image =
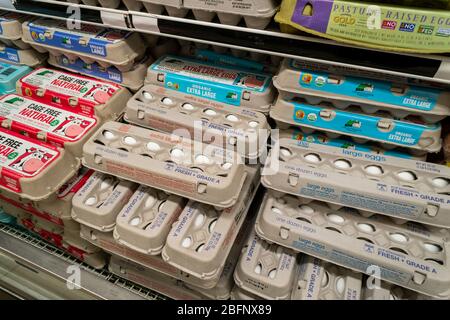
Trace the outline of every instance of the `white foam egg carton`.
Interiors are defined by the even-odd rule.
[[[98,120],[115,119],[120,116],[128,100],[131,96],[130,92],[126,89],[114,83],[95,79],[75,74],[47,68],[39,68],[24,77],[17,82],[17,93],[23,96],[31,97],[33,99],[50,105],[67,109],[88,116],[97,116]]]
[[[443,227],[450,228],[450,198],[448,194],[450,187],[450,168],[446,166],[415,160],[332,147],[325,145],[301,142],[288,138],[281,138],[268,156],[262,178],[263,185],[272,189],[291,194],[324,201],[340,206],[347,206],[364,210],[366,216],[371,216],[371,212],[389,216],[403,220],[408,220]]]
[[[298,267],[296,259],[296,254],[290,250],[274,244],[270,244],[258,237],[253,230],[249,235],[246,245],[245,245],[234,273],[234,277],[236,285],[245,291],[268,300],[289,300],[293,286],[296,273]]]
[[[30,46],[22,41],[22,23],[26,20],[30,19],[30,16],[25,15],[14,12],[0,11],[0,42],[3,42],[6,46],[13,47],[20,49],[28,49]]]
[[[90,168],[181,196],[220,207],[229,207],[236,203],[246,177],[246,172],[241,157],[233,151],[227,150],[176,136],[116,122],[106,122],[83,147],[83,164]]]
[[[71,154],[62,149],[53,146],[21,135],[2,128],[0,128],[0,153],[1,167],[0,188],[15,193],[24,198],[32,200],[42,200],[49,197],[52,193],[57,191],[60,187],[78,171],[81,162]]]
[[[270,111],[270,117],[277,121],[278,125],[282,129],[293,125],[301,127],[304,132],[311,133],[315,130],[323,130],[329,132],[348,136],[376,141],[385,144],[390,144],[396,146],[416,149],[425,152],[439,152],[442,146],[441,131],[441,127],[440,123],[434,124],[428,124],[412,119],[405,119],[399,120],[385,113],[376,113],[368,115],[362,112],[356,107],[350,107],[344,110],[340,110],[325,104],[317,105],[310,105],[297,98],[286,100],[280,96],[275,104]]]
[[[121,71],[128,71],[133,67],[134,63],[140,60],[144,56],[145,48],[144,43],[139,34],[126,31],[111,29],[90,25],[82,24],[80,29],[72,30],[67,27],[66,21],[62,21],[45,18],[39,18],[35,20],[24,22],[22,39],[38,51],[42,53],[48,52],[57,56],[63,54],[71,61],[75,61],[79,58],[89,64],[96,62],[101,66],[105,68],[113,65]]]
[[[255,225],[257,235],[266,240],[310,255],[341,266],[370,275],[375,270],[381,279],[418,292],[442,298],[450,297],[450,279],[448,250],[450,250],[449,231],[412,223],[397,225],[387,218],[379,215],[366,218],[359,214],[356,209],[348,208],[332,209],[325,203],[276,192],[267,191]]]
[[[18,49],[14,47],[5,45],[0,43],[0,61],[9,63],[17,65],[23,65],[31,67],[38,67],[44,64],[48,55],[44,53],[40,53],[35,50],[31,48],[25,49]]]
[[[94,172],[78,192],[73,196],[72,203],[72,210],[71,215],[74,220],[80,223],[103,232],[108,232],[114,229],[116,222],[116,218],[122,208],[128,201],[137,187],[137,185],[129,181],[122,180],[112,176],[98,172]]]
[[[104,67],[100,66],[96,61],[90,64],[86,63],[80,59],[72,60],[64,55],[56,56],[50,53],[48,63],[53,66],[99,79],[113,82],[128,88],[134,91],[138,90],[143,85],[148,66],[153,62],[153,57],[145,56],[139,61],[138,61],[127,71],[122,72],[114,66]]]
[[[171,55],[166,55],[160,58],[149,67],[145,83],[161,86],[176,91],[195,96],[205,104],[211,104],[217,102],[229,104],[233,106],[250,108],[260,112],[267,113],[273,101],[275,92],[271,82],[271,75],[266,73],[259,72],[240,67],[234,67],[226,65],[218,65],[213,62],[207,62],[191,58]]]
[[[363,274],[333,264],[314,257],[302,254],[300,255],[298,271],[295,279],[291,299],[294,300],[361,300],[363,284],[362,280]]]
[[[279,91],[283,98],[299,95],[311,104],[318,104],[322,102],[329,102],[336,108],[344,110],[356,105],[367,114],[372,114],[382,110],[389,113],[396,118],[404,118],[409,115],[415,115],[419,116],[428,123],[435,123],[450,115],[450,92],[432,88],[421,87],[366,78],[340,75],[322,71],[314,71],[307,69],[300,63],[291,59],[285,59],[279,72],[274,78],[274,85]]]
[[[114,232],[114,237],[117,242],[131,249],[145,254],[156,255],[160,254],[164,246],[172,225],[184,208],[186,203],[186,199],[173,195],[168,194],[162,191],[141,185],[130,198],[128,202],[121,210],[117,216]]]
[[[259,158],[266,149],[266,144],[270,128],[264,115],[251,109],[239,108],[218,102],[213,106],[205,105],[195,97],[153,85],[146,85],[140,90],[128,101],[125,116],[125,121],[141,126],[171,134],[175,134],[207,143],[211,143],[220,147],[233,150],[246,158],[253,159]]]
[[[56,107],[30,99],[26,97],[15,94],[0,96],[0,125],[4,128],[26,136],[30,138],[46,142],[50,144],[64,149],[77,157],[81,157],[82,153],[82,147],[92,133],[93,134],[100,124],[96,118],[86,116],[76,112],[71,112],[70,109],[64,109]]]
[[[205,280],[218,279],[223,270],[225,262],[244,221],[259,183],[259,167],[252,167],[246,166],[247,177],[236,204],[231,207],[219,210],[213,206],[192,201],[188,203],[173,226],[168,236],[161,255],[165,262],[197,278]]]

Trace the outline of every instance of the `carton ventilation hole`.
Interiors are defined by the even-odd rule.
[[[324,271],[323,276],[321,282],[321,287],[326,287],[329,283],[329,275],[327,271]]]
[[[216,111],[215,111],[211,109],[206,109],[202,112],[208,116],[215,116],[217,114]]]
[[[341,231],[336,228],[332,227],[326,227],[325,229],[335,232],[339,233],[343,233]]]
[[[307,162],[313,163],[315,164],[320,162],[321,161],[321,157],[317,154],[313,153],[308,153],[310,154],[306,154],[304,157]]]
[[[143,90],[142,95],[145,100],[151,100],[153,99],[153,95],[149,92],[148,91],[144,91]]]
[[[217,219],[214,219],[214,220],[210,222],[208,229],[209,233],[212,233],[213,232],[217,222]]]
[[[429,258],[424,259],[427,261],[429,261],[436,264],[440,265],[444,265],[444,262],[441,260]]]
[[[303,217],[298,217],[295,219],[309,224],[312,224],[311,221]]]
[[[361,237],[357,237],[357,239],[363,241],[373,244],[374,242],[371,240],[367,238]]]
[[[113,186],[114,182],[114,178],[110,177],[105,177],[100,184],[100,191],[104,190]]]
[[[226,119],[229,121],[234,122],[238,122],[239,120],[240,119],[236,116],[232,114],[230,114],[226,116]]]
[[[161,102],[165,105],[173,105],[173,101],[172,99],[168,97],[165,97],[161,99]]]
[[[166,203],[166,200],[165,200],[161,202],[158,207],[158,212],[161,212],[163,209]]]
[[[390,249],[390,250],[401,253],[407,255],[409,254],[403,249],[396,247],[392,247],[388,249]]]
[[[201,244],[196,248],[196,252],[200,253],[201,252],[203,251],[205,244]]]
[[[202,214],[200,214],[195,218],[194,222],[194,226],[197,228],[201,227],[204,223],[205,219],[205,215],[201,213]]]
[[[130,136],[126,136],[123,138],[123,142],[127,145],[133,146],[137,144],[137,140],[134,137]]]
[[[146,200],[144,205],[146,209],[153,207],[156,202],[157,199],[152,195],[149,195]]]
[[[350,169],[352,166],[352,164],[347,160],[343,159],[339,159],[334,161],[334,165],[337,169],[346,170]]]

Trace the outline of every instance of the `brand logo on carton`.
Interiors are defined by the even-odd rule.
[[[418,29],[418,33],[422,34],[431,35],[432,35],[434,31],[434,27],[433,26],[421,25],[420,25]]]
[[[397,25],[397,22],[396,21],[388,20],[383,20],[381,28],[382,27],[384,29],[395,30]]]
[[[402,22],[400,25],[399,30],[405,32],[413,32],[415,29],[416,24],[415,26],[415,24],[411,23]]]

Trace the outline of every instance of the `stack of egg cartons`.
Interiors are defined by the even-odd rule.
[[[17,94],[8,94],[0,97],[0,113],[1,133],[0,142],[2,162],[2,176],[0,184],[0,203],[4,211],[16,217],[19,224],[29,229],[59,247],[96,268],[105,266],[105,258],[101,250],[80,238],[80,225],[71,219],[72,199],[77,191],[84,186],[93,172],[81,167],[82,147],[89,137],[107,120],[118,118],[131,95],[128,90],[115,84],[46,68],[38,68],[17,81]]]
[[[265,151],[269,128],[265,116],[274,98],[270,75],[242,67],[207,62],[190,58],[169,55],[161,58],[149,67],[145,85],[128,101],[124,119],[131,124],[108,122],[95,133],[83,148],[83,165],[97,171],[73,199],[72,217],[82,224],[81,236],[114,255],[110,263],[110,271],[174,298],[229,298],[233,284],[233,271],[246,235],[254,225],[251,214],[247,214],[260,181],[258,159]]]
[[[32,67],[42,66],[48,56],[46,54],[40,53],[33,49],[26,43],[22,39],[22,23],[25,21],[30,19],[30,16],[25,15],[13,12],[0,11],[0,61],[11,63],[17,65],[24,65]]]
[[[438,298],[448,298],[450,294],[449,246],[450,208],[450,167],[424,161],[429,153],[439,152],[441,148],[441,122],[449,113],[450,93],[436,89],[312,71],[291,60],[286,60],[273,82],[280,95],[269,113],[281,129],[278,138],[272,134],[273,145],[262,174],[262,183],[267,189],[256,222],[256,233],[262,239],[279,245],[386,281],[379,291],[368,288],[366,295],[370,298],[395,296],[400,287]],[[252,272],[264,270],[265,263]],[[241,273],[238,268],[236,279],[241,279]],[[372,147],[372,141],[383,147]]]

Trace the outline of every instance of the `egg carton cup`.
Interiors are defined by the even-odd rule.
[[[229,150],[233,150],[248,159],[258,159],[265,150],[270,128],[264,115],[250,109],[240,108],[218,103],[214,106],[204,105],[194,97],[153,85],[146,85],[133,96],[127,103],[125,118],[127,122],[171,134],[175,134],[215,145]]]
[[[242,68],[219,65],[190,58],[170,55],[167,55],[160,58],[149,67],[145,83],[156,85],[194,96],[206,104],[211,103],[219,102],[238,107],[244,107],[265,113],[268,113],[270,107],[274,99],[275,92],[271,82],[271,75]]]
[[[389,219],[380,215],[366,218],[359,214],[356,209],[346,208],[334,210],[324,203],[269,191],[265,196],[255,226],[257,234],[263,239],[310,255],[350,269],[370,275],[375,270],[382,280],[422,293],[442,298],[448,298],[450,294],[449,285],[450,277],[448,256],[447,252],[450,248],[449,241],[449,230],[434,228],[412,223],[401,225],[396,225]]]
[[[259,184],[259,167],[246,167],[247,178],[241,191],[238,200],[234,206],[222,210],[218,210],[212,206],[192,201],[188,203],[178,219],[173,225],[167,239],[161,255],[164,261],[190,275],[205,280],[218,279],[223,270],[224,265],[236,238],[244,221]]]
[[[76,173],[80,165],[80,161],[68,152],[45,143],[40,142],[10,131],[0,128],[1,172],[0,183],[1,189],[16,193],[22,197],[32,200],[41,200],[47,198]]]
[[[182,211],[186,204],[186,200],[178,196],[168,194],[164,192],[145,186],[141,185],[130,198],[128,202],[121,210],[117,216],[115,228],[113,234],[115,240],[119,243],[134,250],[144,254],[156,255],[160,254],[164,246],[172,225]]]
[[[236,285],[235,285],[231,293],[231,295],[230,299],[233,300],[250,300],[248,301],[257,300],[262,300],[262,298],[249,292],[248,292],[241,288]]]
[[[98,130],[84,146],[84,153],[83,164],[93,169],[171,193],[219,207],[229,207],[235,204],[245,180],[246,174],[241,157],[232,151],[227,150],[171,135],[116,122],[107,122]]]
[[[183,0],[143,0],[142,3],[145,8],[149,13],[158,14],[162,14],[165,8],[168,15],[175,17],[183,18],[189,13],[189,9],[183,7]]]
[[[148,66],[153,62],[153,57],[146,56],[136,63],[129,71],[122,72],[114,66],[112,66],[105,68],[95,62],[91,64],[86,64],[80,59],[72,61],[64,55],[54,56],[50,53],[48,63],[53,66],[99,79],[113,82],[126,87],[133,91],[137,91],[143,85]]]
[[[417,123],[407,119],[403,120],[398,120],[383,113],[376,113],[372,115],[363,114],[358,108],[349,108],[344,111],[325,105],[310,105],[296,99],[290,100],[285,100],[279,97],[276,103],[270,110],[270,117],[282,124],[301,126],[304,132],[310,133],[317,129],[358,138],[373,140],[386,144],[416,149],[420,151],[433,152],[439,152],[442,146],[441,131],[441,124],[431,124]],[[287,126],[280,125],[282,129]]]
[[[411,114],[419,116],[428,123],[435,123],[450,115],[450,92],[432,88],[414,86],[386,81],[374,80],[369,78],[346,76],[320,71],[313,71],[303,68],[302,64],[290,59],[285,59],[277,76],[274,77],[273,82],[283,98],[298,94],[310,104],[318,104],[322,102],[331,103],[335,108],[343,110],[355,105],[361,108],[366,114],[372,114],[381,111],[389,112],[393,117],[404,118]]]
[[[306,255],[300,255],[298,271],[294,283],[291,299],[294,300],[361,300],[363,287],[362,274],[324,261],[320,259]]]
[[[24,77],[17,82],[17,93],[23,96],[29,97],[40,102],[82,114],[88,116],[95,116],[99,118],[98,120],[115,119],[121,114],[128,100],[131,96],[130,92],[126,89],[114,83],[95,79],[67,72],[46,68],[39,68]]]
[[[37,52],[36,50],[30,49],[19,49],[1,44],[0,45],[0,62],[4,62],[13,64],[18,65],[23,65],[31,67],[38,67],[44,64],[46,60],[47,56],[46,54]]]
[[[76,112],[72,112],[55,107],[15,94],[10,94],[0,97],[0,125],[4,128],[26,136],[33,139],[39,140],[64,149],[72,154],[76,157],[82,157],[82,147],[87,140],[101,124],[93,117],[88,117]]]
[[[268,157],[262,177],[262,184],[268,188],[291,194],[333,203],[334,207],[345,206],[353,207],[364,211],[364,215],[369,216],[376,213],[393,217],[400,223],[408,220],[446,228],[450,228],[450,198],[448,194],[450,187],[450,167],[419,161],[336,148],[318,144],[298,143],[293,139],[282,138],[277,142],[279,150],[272,149]]]
[[[48,52],[53,55],[59,55],[64,54],[69,60],[74,61],[79,58],[89,65],[96,61],[101,66],[105,68],[113,65],[121,71],[127,71],[138,61],[143,57],[145,50],[144,44],[139,34],[131,32],[111,29],[89,25],[81,24],[81,30],[72,30],[68,29],[66,22],[44,18],[34,20],[23,23],[23,33],[22,37],[23,41],[29,44],[38,51],[42,53]]]
[[[183,3],[184,8],[192,9],[194,16],[198,20],[211,22],[217,14],[219,20],[222,24],[233,25],[238,25],[241,19],[245,19],[245,23],[248,28],[265,29],[270,22],[277,11],[278,10],[279,2],[275,0],[252,1],[244,3],[240,3],[231,1],[216,1],[194,0],[184,0]]]
[[[363,289],[363,296],[364,300],[436,300],[435,298],[409,290],[393,284],[383,281],[377,281],[380,283],[375,283],[375,281],[370,281],[366,283]]]
[[[16,82],[21,78],[33,70],[27,66],[17,66],[12,64],[0,62],[0,93],[1,95],[5,94],[14,93],[16,89]]]
[[[290,250],[274,244],[270,244],[259,238],[253,230],[249,235],[246,245],[245,245],[234,273],[234,277],[236,285],[245,291],[267,300],[289,300],[294,282],[294,278],[298,267],[296,260],[296,255]]]
[[[0,11],[0,41],[9,46],[15,47],[21,49],[27,49],[31,47],[22,41],[22,23],[30,18],[29,16],[13,12]]]
[[[73,196],[72,205],[72,210],[71,215],[74,220],[80,223],[103,232],[108,232],[113,230],[116,224],[116,218],[122,208],[128,201],[138,186],[132,182],[121,180],[112,176],[97,172],[95,172],[78,192]]]

